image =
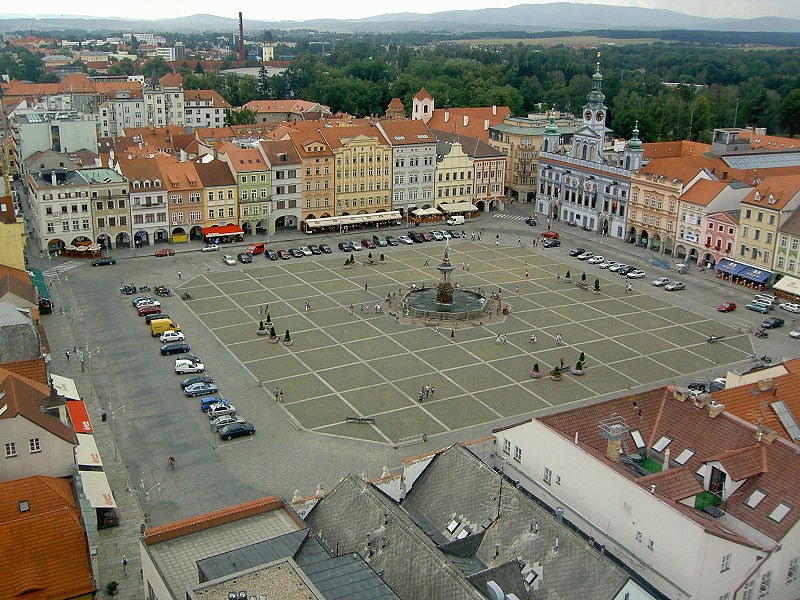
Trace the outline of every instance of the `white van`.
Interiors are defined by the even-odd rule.
[[[754,301],[765,304],[768,304],[773,307],[777,305],[780,301],[775,296],[764,294],[759,294],[754,296]]]
[[[461,225],[465,223],[465,217],[461,215],[454,215],[456,216],[452,216],[445,222],[450,226],[452,226]]]

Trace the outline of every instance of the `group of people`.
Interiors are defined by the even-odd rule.
[[[424,385],[426,386],[421,387],[419,393],[419,397],[418,402],[422,403],[424,399],[435,396],[435,391],[434,387],[429,385]]]
[[[508,342],[507,335],[508,334],[502,333],[504,334],[499,334],[496,336],[495,343],[499,344]]]

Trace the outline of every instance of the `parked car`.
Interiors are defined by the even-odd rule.
[[[605,258],[602,256],[596,255],[592,257],[586,261],[590,264],[599,264],[605,261]]]
[[[460,232],[455,230],[447,230],[447,231],[451,236],[453,238],[458,238],[462,237]]]
[[[428,232],[423,232],[420,234],[425,242],[429,242],[434,240],[434,238],[432,234]]]
[[[613,266],[617,264],[615,261],[609,260],[605,260],[607,261],[604,261],[598,265],[600,269],[609,269]]]
[[[557,239],[559,238],[559,234],[555,231],[549,230],[551,231],[546,231],[541,234],[541,236],[546,238]]]
[[[377,247],[375,243],[372,240],[365,238],[360,241],[361,246],[368,249],[374,249]]]
[[[763,304],[757,303],[748,303],[745,308],[748,310],[750,310],[764,314],[768,314],[770,310],[768,306]]]
[[[196,363],[201,363],[203,362],[199,357],[192,355],[188,354],[186,355],[180,356],[175,359],[178,360],[184,360]]]
[[[192,384],[184,388],[184,394],[188,397],[213,394],[217,393],[219,389],[217,385],[212,383],[201,383]]]
[[[362,251],[363,249],[362,245],[358,242],[354,241],[350,243],[352,251]]]
[[[244,264],[247,263],[252,263],[252,255],[247,253],[238,253],[237,256],[238,261]]]
[[[201,397],[199,407],[202,412],[207,412],[212,406],[219,405],[226,405],[228,404],[227,400],[221,397],[212,396]]]
[[[667,277],[660,277],[652,282],[652,285],[656,287],[663,287],[670,283],[670,279]]]
[[[389,246],[396,246],[398,245],[398,241],[395,237],[391,236],[386,236],[386,241]]]
[[[152,314],[161,313],[161,309],[160,306],[152,305],[144,305],[137,309],[138,315],[143,316]]]
[[[274,250],[270,249],[266,249],[264,254],[267,259],[273,261],[278,260],[278,255]]]
[[[232,256],[228,255],[223,255],[222,259],[223,263],[229,266],[233,266],[236,265],[236,261]]]
[[[160,351],[162,355],[168,355],[191,351],[190,350],[190,346],[183,342],[171,342],[161,346]]]
[[[279,250],[278,249],[277,254],[280,258],[284,260],[288,260],[291,259],[291,254],[285,250]]]
[[[303,256],[311,256],[313,253],[309,247],[305,246],[301,246],[296,249],[301,252]]]
[[[717,309],[720,312],[731,312],[736,310],[737,306],[735,303],[731,302],[724,302],[718,306]]]
[[[303,252],[298,248],[291,248],[289,251],[292,257],[297,258],[302,258],[305,256]]]
[[[246,249],[246,253],[252,255],[263,253],[265,249],[265,244],[261,243],[253,243]]]
[[[353,248],[352,249],[352,244],[348,242],[340,242],[338,245],[339,250],[343,251],[344,252],[351,252]]]
[[[246,422],[244,423],[234,423],[223,426],[217,432],[219,436],[223,440],[229,440],[233,438],[247,435],[250,436],[254,434],[256,430],[252,424]]]
[[[322,252],[319,246],[315,245],[309,245],[308,248],[311,251],[312,255],[318,255],[322,254]]]
[[[176,374],[198,373],[203,372],[205,368],[203,363],[184,360],[176,360],[174,370]]]
[[[135,307],[146,304],[155,303],[156,305],[160,305],[157,299],[153,297],[145,297],[141,296],[131,300],[132,305]]]
[[[116,260],[111,257],[103,257],[91,263],[92,266],[105,266],[112,265],[116,264]]]
[[[626,277],[630,279],[640,279],[646,277],[646,272],[642,270],[635,269],[626,273],[625,272]]]
[[[800,339],[800,328],[795,328],[797,329],[794,329],[789,332],[789,336],[795,339]]]
[[[767,329],[783,327],[785,323],[783,319],[775,317],[770,317],[761,322],[761,326],[763,329]]]
[[[671,282],[663,288],[667,291],[672,291],[685,290],[685,284],[682,282],[675,281],[677,282]]]
[[[615,272],[621,275],[625,276],[629,273],[636,270],[636,268],[632,266],[626,265],[622,265],[622,266],[617,268]]]
[[[180,383],[181,387],[184,388],[195,383],[213,383],[213,379],[209,376],[205,375],[194,375],[183,379]],[[181,358],[175,361],[177,363]]]
[[[780,309],[785,310],[792,313],[800,313],[800,304],[792,303],[781,303],[779,306]]]
[[[373,235],[372,239],[375,244],[380,247],[386,247],[388,246],[388,242],[386,238],[382,236]]]
[[[215,244],[210,244],[206,246],[202,248],[201,247],[201,252],[212,252],[217,251],[219,250],[219,246]]]
[[[560,240],[554,239],[547,239],[542,242],[542,247],[547,248],[555,247],[559,247],[561,244]]]
[[[166,330],[160,335],[159,339],[162,344],[170,342],[177,342],[185,340],[185,336],[183,332],[171,330]]]
[[[577,256],[577,260],[585,261],[593,257],[595,255],[591,252],[587,251]]]
[[[322,253],[328,254],[333,252],[330,246],[326,244],[321,244],[319,247]]]
[[[217,432],[219,428],[220,428],[226,425],[237,423],[245,423],[247,422],[245,418],[241,416],[235,415],[223,415],[210,420],[210,427],[212,432]]]
[[[586,250],[582,248],[576,248],[572,250],[567,254],[571,257],[577,257],[584,253]]]
[[[223,405],[219,404],[209,408],[209,409],[206,413],[211,420],[220,416],[227,415],[236,414],[236,409],[233,405],[227,404]]]
[[[409,230],[408,235],[414,243],[424,243],[425,241],[424,237],[418,232],[414,231],[410,231]]]
[[[451,239],[453,237],[451,233],[447,230],[440,230],[440,232],[443,236],[445,240]]]
[[[411,245],[414,243],[412,239],[409,236],[405,235],[400,235],[397,239],[398,242],[407,245]]]
[[[157,257],[171,256],[175,255],[175,251],[173,249],[169,248],[164,248],[155,252],[154,255]]]
[[[430,232],[430,234],[433,238],[434,240],[439,241],[444,241],[444,236],[440,231],[436,230]]]
[[[154,314],[149,314],[144,317],[144,320],[147,325],[150,325],[151,321],[158,319],[167,319],[171,320],[171,317],[169,315],[161,313],[152,313]]]

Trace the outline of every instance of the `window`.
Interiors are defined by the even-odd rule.
[[[666,436],[662,436],[656,443],[652,448],[657,452],[661,452],[671,443],[672,439]]]
[[[685,448],[675,459],[675,463],[682,465],[686,463],[695,453],[695,450],[689,448]]]
[[[546,484],[551,485],[552,477],[552,472],[549,468],[545,467],[544,469],[544,473],[543,480]]]
[[[774,510],[770,513],[769,518],[777,522],[781,522],[784,517],[791,511],[791,506],[783,502],[781,502],[776,506]]]
[[[503,444],[503,452],[510,455],[511,449],[511,444],[510,440],[504,439]]]
[[[652,551],[654,550],[654,540],[650,539],[648,542],[647,548]]]
[[[514,451],[514,460],[518,462],[520,462],[521,461],[522,451],[518,446],[515,446]]]
[[[756,508],[758,505],[767,495],[766,493],[756,488],[750,495],[745,502],[746,505],[751,508]]]
[[[758,596],[756,596],[760,599],[767,598],[771,592],[771,571],[767,572],[762,575],[759,587]]]
[[[41,447],[40,440],[39,438],[30,438],[29,441],[29,447],[30,453],[36,453],[41,451]]]
[[[790,561],[785,584],[789,585],[797,580],[798,569],[800,566],[800,558],[795,558]]]
[[[640,544],[642,541],[642,532],[640,531],[636,531],[635,537],[635,541],[639,542]]]
[[[16,450],[16,446],[15,442],[7,442],[5,445],[5,452],[6,458],[13,457],[17,456]]]
[[[722,557],[720,572],[724,572],[730,569],[730,564],[732,555],[731,554],[727,554]]]
[[[753,595],[754,581],[748,581],[745,585],[743,589],[742,600],[753,600]]]

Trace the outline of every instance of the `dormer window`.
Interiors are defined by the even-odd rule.
[[[160,179],[156,179],[153,183],[154,187],[159,187],[161,186],[161,182]]]
[[[759,191],[757,189],[754,194],[754,201],[759,202],[761,199],[761,195]]]
[[[770,194],[768,198],[768,202],[769,204],[773,204],[777,201],[776,200],[773,194]]]
[[[767,496],[766,492],[761,491],[763,490],[755,489],[750,495],[745,502],[745,505],[751,508],[756,508],[763,499]]]
[[[137,189],[141,187],[141,183],[137,180],[136,179],[133,183],[133,187],[136,189]]]

